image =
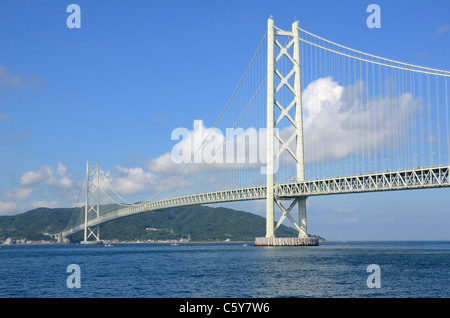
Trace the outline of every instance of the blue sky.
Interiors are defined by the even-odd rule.
[[[128,177],[127,181],[150,183],[151,176],[146,169],[148,162],[170,151],[174,144],[169,136],[176,127],[192,127],[194,119],[201,119],[211,126],[226,103],[267,29],[267,19],[272,14],[277,27],[288,29],[297,18],[301,27],[327,39],[373,54],[411,63],[450,70],[450,1],[300,1],[113,1],[46,1],[7,0],[0,3],[0,215],[17,214],[37,206],[68,207],[73,205],[83,178],[86,160],[99,161],[103,170],[115,169]],[[450,189],[310,198],[308,201],[309,232],[333,239],[450,239],[450,211],[447,200]],[[381,7],[381,29],[370,29],[366,26],[367,6],[375,2]],[[68,29],[66,7],[73,2],[81,7],[81,29]],[[260,213],[263,203],[235,203],[230,206]],[[134,192],[145,191],[145,185]]]

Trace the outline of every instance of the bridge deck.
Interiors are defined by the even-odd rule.
[[[439,167],[421,168],[388,172],[379,172],[360,175],[339,177],[279,184],[275,185],[274,194],[281,199],[323,195],[401,190],[446,187],[450,187],[450,166],[437,166]],[[175,207],[228,202],[266,199],[266,185],[197,194],[151,202],[147,202],[118,210],[88,221],[88,226],[91,227],[115,219],[140,213]],[[84,230],[84,223],[63,231],[63,236],[68,236],[80,231]]]

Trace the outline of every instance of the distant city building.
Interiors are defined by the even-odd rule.
[[[5,245],[10,245],[15,243],[14,239],[13,241],[9,236],[4,242]]]

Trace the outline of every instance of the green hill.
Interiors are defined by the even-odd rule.
[[[100,237],[104,240],[117,239],[123,241],[176,239],[189,237],[193,241],[211,241],[228,239],[232,241],[253,241],[255,237],[265,236],[265,218],[251,213],[220,207],[215,208],[203,206],[174,208],[153,212],[139,214],[110,221],[100,226]],[[42,240],[50,240],[49,236],[42,235],[45,233],[59,233],[65,228],[75,209],[69,208],[58,208],[54,209],[44,208],[39,208],[18,215],[10,216],[0,216],[0,240],[4,240],[9,237],[13,239]],[[276,235],[280,237],[288,237],[297,236],[297,231],[293,228],[281,225],[277,230]],[[82,241],[82,233],[77,233],[71,238],[75,241]]]
[[[69,221],[74,209],[70,208],[60,208],[56,209],[42,208],[38,208],[21,214],[10,216],[0,216],[0,240],[4,240],[9,237],[13,239],[20,239],[25,238],[32,241],[37,240],[50,240],[49,236],[42,235],[45,233],[52,233],[52,234],[60,232],[65,228]]]

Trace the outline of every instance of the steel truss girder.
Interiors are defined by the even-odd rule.
[[[281,184],[276,184],[274,194],[276,200],[292,198],[305,198],[311,196],[370,192],[402,190],[446,187],[450,187],[450,166],[437,166],[439,167],[424,168],[387,172],[373,173],[355,176],[339,177]],[[154,211],[174,207],[241,201],[257,200],[266,199],[267,186],[263,185],[254,187],[227,190],[173,198],[152,202],[148,202],[118,210],[88,221],[88,226],[92,227],[111,220],[139,213]],[[84,229],[84,223],[63,232],[63,236],[69,236]]]
[[[301,195],[310,196],[316,195],[337,194],[400,190],[425,188],[446,187],[450,186],[449,166],[443,166],[431,168],[421,168],[389,172],[384,172],[353,176],[332,178],[282,184],[276,185],[275,193],[280,197],[296,197]]]

